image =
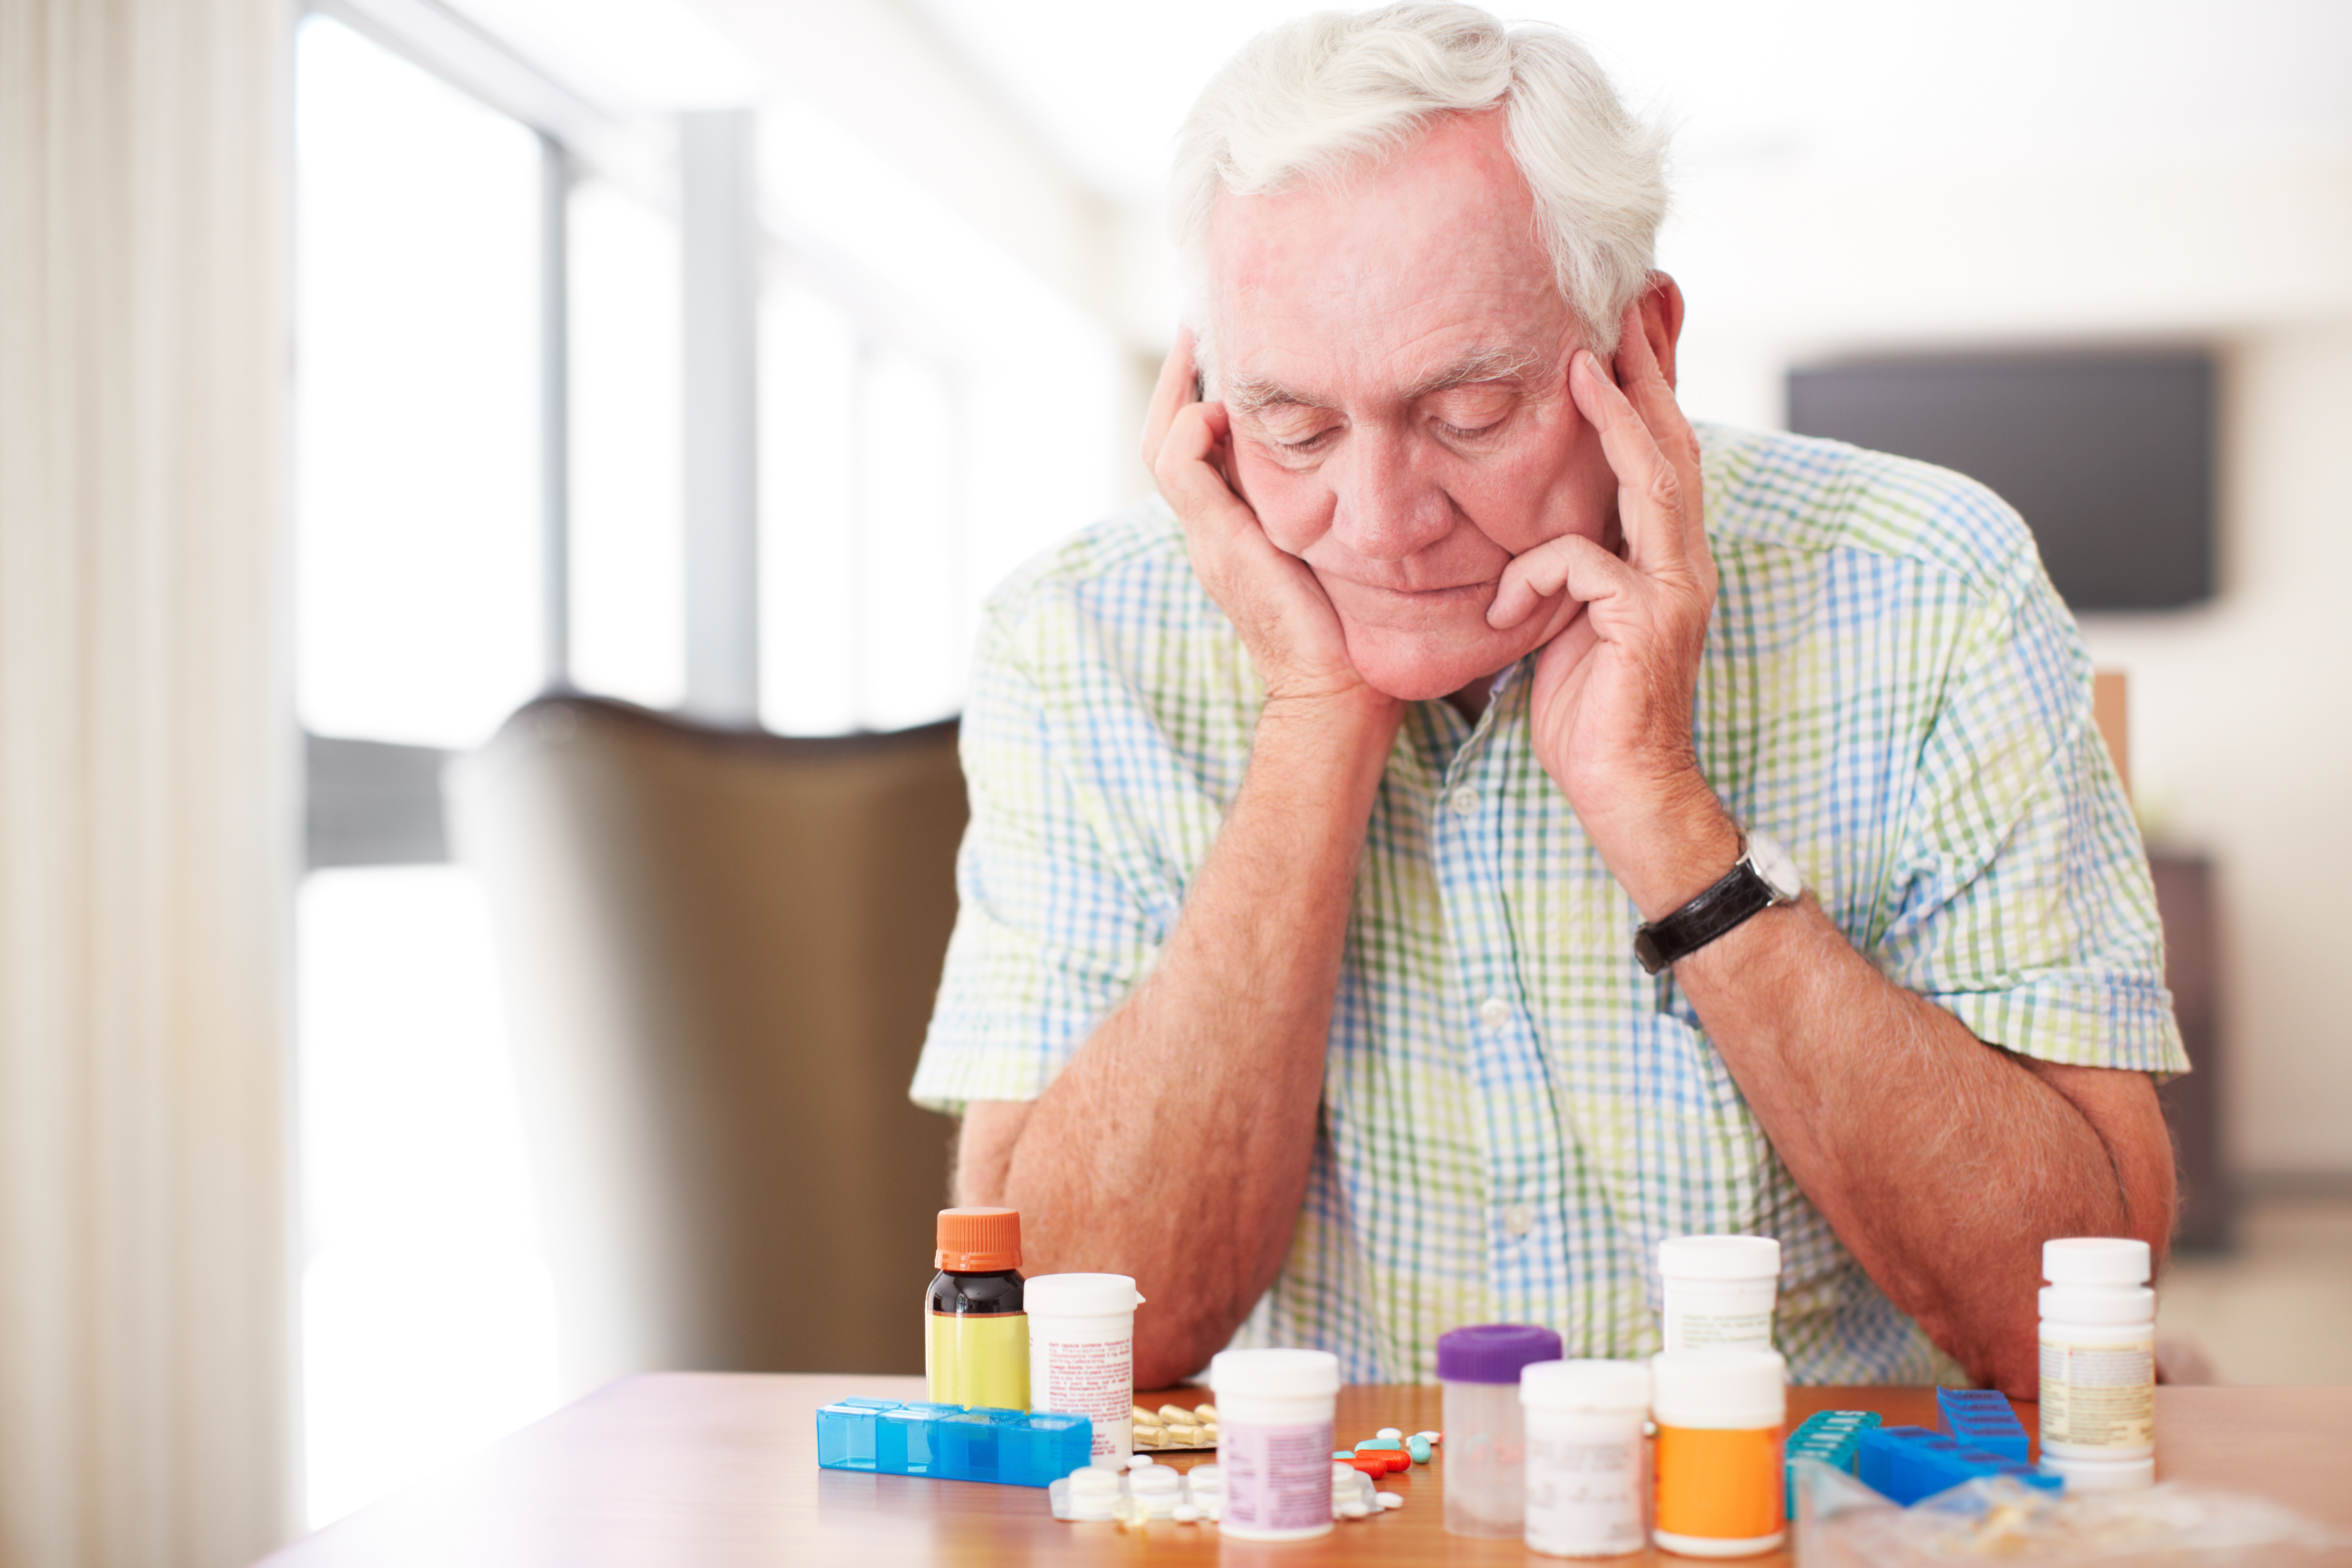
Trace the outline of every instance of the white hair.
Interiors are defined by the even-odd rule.
[[[1615,349],[1622,312],[1648,285],[1656,231],[1665,214],[1664,131],[1630,114],[1587,49],[1567,32],[1546,24],[1507,25],[1472,5],[1413,0],[1357,14],[1327,11],[1261,33],[1231,58],[1204,88],[1179,133],[1171,195],[1172,233],[1193,298],[1190,313],[1205,365],[1209,363],[1207,249],[1211,225],[1220,195],[1272,194],[1305,182],[1338,184],[1360,166],[1407,150],[1438,114],[1505,107],[1509,153],[1533,194],[1538,240],[1551,257],[1561,294],[1585,324],[1587,345],[1605,358]]]

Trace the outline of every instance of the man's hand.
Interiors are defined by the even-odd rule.
[[[1223,405],[1197,401],[1193,338],[1182,328],[1163,366],[1148,414],[1140,455],[1185,529],[1189,558],[1197,576],[1234,625],[1265,686],[1270,707],[1302,700],[1362,700],[1378,709],[1398,705],[1366,684],[1348,656],[1340,622],[1323,589],[1306,563],[1279,550],[1267,537],[1256,515],[1229,483],[1230,417]]]
[[[1532,691],[1531,729],[1538,757],[1570,800],[1605,860],[1648,919],[1665,915],[1729,869],[1738,854],[1738,834],[1699,772],[1692,740],[1692,706],[1717,576],[1706,537],[1698,444],[1661,368],[1638,303],[1622,319],[1613,381],[1591,352],[1578,351],[1569,381],[1578,408],[1597,430],[1617,479],[1622,554],[1581,535],[1566,535],[1517,556],[1506,568],[1487,619],[1496,627],[1515,626],[1563,590],[1583,608],[1538,656]]]

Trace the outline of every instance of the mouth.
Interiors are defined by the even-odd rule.
[[[1398,605],[1436,608],[1459,604],[1483,606],[1492,601],[1498,588],[1497,580],[1487,580],[1457,585],[1418,589],[1402,589],[1340,579],[1351,590]]]

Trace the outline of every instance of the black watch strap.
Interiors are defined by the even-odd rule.
[[[1779,901],[1773,890],[1744,855],[1731,871],[1670,915],[1637,928],[1634,951],[1645,972],[1654,975]]]

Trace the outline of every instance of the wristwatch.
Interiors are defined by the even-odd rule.
[[[1788,852],[1776,841],[1761,834],[1745,835],[1742,857],[1727,874],[1670,915],[1638,927],[1634,942],[1635,952],[1646,973],[1654,974],[1770,907],[1794,902],[1802,891],[1801,877]]]

